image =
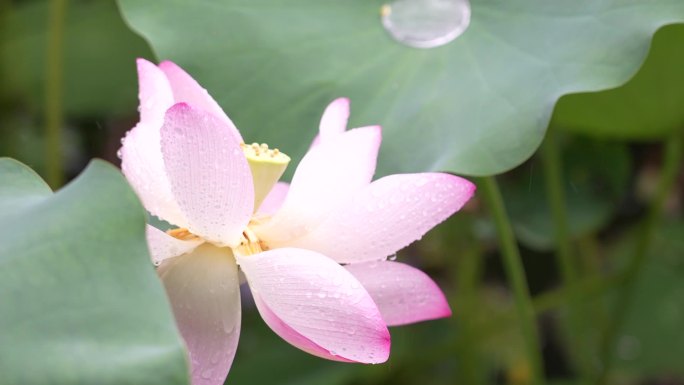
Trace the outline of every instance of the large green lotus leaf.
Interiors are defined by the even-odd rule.
[[[26,166],[7,158],[0,158],[0,286],[0,383],[9,385],[58,384],[188,384],[188,377],[184,349],[163,290],[150,263],[144,236],[144,210],[116,168],[101,161],[94,161],[80,177],[54,195],[42,180]]]
[[[656,139],[665,137],[675,130],[680,129],[684,126],[684,48],[684,25],[674,25],[663,28],[655,34],[649,55],[644,64],[634,78],[619,88],[593,93],[567,95],[560,99],[555,109],[553,119],[554,125],[571,131],[599,137],[626,139]]]
[[[539,145],[557,99],[564,94],[618,86],[634,74],[645,57],[653,34],[662,25],[684,21],[684,3],[680,0],[586,0],[564,1],[534,0],[472,0],[472,22],[464,34],[451,43],[434,49],[412,49],[393,40],[381,25],[380,10],[384,0],[256,0],[208,1],[178,0],[155,1],[119,0],[125,19],[150,42],[159,59],[171,59],[181,64],[210,90],[241,129],[246,140],[265,141],[298,158],[305,151],[316,130],[320,114],[328,101],[337,96],[350,96],[352,101],[352,125],[383,124],[384,138],[379,174],[400,171],[441,170],[480,175],[493,174],[512,168],[530,156]]]
[[[115,3],[111,1],[89,1],[78,0],[68,2],[65,21],[63,61],[64,93],[63,103],[66,114],[78,116],[135,114],[137,89],[134,61],[136,57],[150,57],[151,53],[144,40],[129,30],[121,18]],[[32,1],[14,5],[6,15],[3,26],[4,32],[0,37],[0,65],[3,69],[2,80],[5,84],[0,85],[0,94],[15,100],[19,98],[27,103],[30,108],[39,110],[44,103],[46,54],[48,15],[48,1]]]
[[[14,160],[7,158],[0,158],[0,220],[11,213],[18,211],[41,201],[52,194],[50,187],[31,169]]]
[[[578,237],[599,230],[609,221],[624,196],[630,178],[631,160],[627,148],[623,144],[592,141],[585,139],[575,138],[564,145],[562,152],[564,191],[570,237]],[[502,192],[518,239],[530,248],[544,251],[553,249],[555,245],[554,225],[547,195],[543,166],[536,157],[518,169],[500,178]]]

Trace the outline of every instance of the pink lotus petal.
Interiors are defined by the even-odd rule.
[[[243,142],[241,135],[233,123],[214,99],[210,95],[207,90],[197,83],[192,77],[176,64],[170,61],[164,61],[159,64],[159,68],[163,71],[168,79],[172,90],[175,103],[186,103],[198,109],[203,110],[212,114],[227,125],[231,134],[235,137],[238,142]]]
[[[160,265],[164,260],[182,255],[191,251],[204,242],[203,240],[199,239],[186,241],[175,238],[160,230],[150,225],[147,225],[146,230],[146,236],[152,260],[155,265]]]
[[[175,201],[166,173],[161,153],[160,136],[160,130],[165,112],[172,104],[173,100],[170,86],[163,72],[153,64],[143,59],[138,59],[137,63],[138,69],[141,122],[126,134],[119,154],[122,160],[121,169],[141,200],[146,209],[154,215],[180,227],[186,227],[186,220]]]
[[[322,139],[325,140],[331,140],[338,134],[343,133],[346,129],[350,111],[350,103],[348,98],[338,98],[329,104],[325,110],[321,119],[319,127],[319,133],[314,139],[311,145],[312,148],[318,145]]]
[[[234,259],[225,250],[209,245],[202,245],[191,253],[166,261],[158,270],[171,303],[176,322],[187,347],[191,364],[193,385],[218,385],[223,384],[234,358],[239,337],[241,312],[240,302],[238,272]]]
[[[297,247],[317,251],[341,263],[357,263],[384,259],[413,242],[421,238],[425,233],[460,209],[473,195],[475,187],[472,183],[462,178],[448,174],[438,173],[392,175],[379,179],[341,205],[313,230],[303,237],[286,242],[269,241],[269,247]]]
[[[140,123],[127,133],[120,150],[121,164],[122,171],[147,210],[154,215],[180,227],[187,227],[187,221],[180,209],[171,191],[171,186],[166,174],[161,152],[159,128]]]
[[[432,279],[421,271],[406,264],[388,261],[380,261],[349,265],[345,266],[363,285],[375,302],[388,326],[396,326],[434,319],[449,317],[452,313],[443,293]]]
[[[259,296],[253,296],[254,300],[261,315],[266,324],[277,334],[286,341],[292,345],[310,354],[323,358],[336,361],[347,362],[354,362],[337,355],[333,355],[327,350],[318,345],[292,328],[275,314],[271,310],[263,301]]]
[[[161,133],[162,152],[172,190],[182,211],[187,219],[187,227],[191,232],[219,245],[236,245],[252,214],[254,198],[254,192],[249,166],[241,148],[227,125],[212,115],[181,102],[169,109]]]
[[[310,149],[298,166],[293,178],[286,198],[280,209],[267,224],[254,228],[261,239],[283,241],[302,236],[311,228],[315,227],[329,212],[350,195],[365,187],[371,181],[375,168],[378,151],[381,140],[381,130],[378,125],[350,130],[337,136],[334,141],[324,142]]]
[[[272,189],[263,201],[259,207],[257,211],[257,216],[270,216],[277,212],[282,205],[286,197],[289,190],[289,184],[284,182],[278,182]]]
[[[166,110],[172,106],[174,102],[171,86],[168,81],[164,73],[154,64],[140,57],[137,61],[138,80],[139,82],[140,121],[151,127],[159,128],[162,124]]]
[[[350,112],[350,103],[348,98],[338,98],[328,105],[324,112],[320,122],[319,129],[321,140],[328,140],[335,137],[337,135],[345,132]]]
[[[389,333],[376,306],[369,295],[351,273],[327,257],[308,250],[283,248],[238,258],[238,262],[246,277],[252,291],[269,311],[265,311],[263,306],[259,309],[269,325],[275,325],[274,330],[289,342],[310,352],[325,357],[315,345],[332,355],[347,360],[365,363],[378,363],[386,361],[389,355],[390,339]],[[302,342],[300,336],[312,343]],[[282,323],[273,322],[278,318]]]

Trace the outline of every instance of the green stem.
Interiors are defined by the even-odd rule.
[[[493,217],[498,234],[505,271],[512,287],[516,308],[517,315],[520,323],[525,344],[527,359],[530,366],[533,384],[539,385],[544,384],[543,362],[536,321],[525,273],[519,252],[498,185],[494,177],[486,177],[481,179],[482,198],[486,203]]]
[[[458,326],[458,342],[456,346],[456,351],[458,366],[455,378],[459,379],[458,383],[475,385],[483,382],[481,362],[479,358],[481,353],[479,349],[478,336],[482,334],[478,332],[477,313],[478,309],[477,302],[477,293],[482,271],[482,259],[481,250],[478,243],[474,242],[473,246],[469,248],[458,258],[457,263],[453,263],[452,273],[456,278],[457,285],[455,294],[457,309],[456,307],[454,321]]]
[[[615,288],[624,282],[624,275],[616,274],[606,278],[596,277],[580,280],[571,288],[563,287],[549,291],[532,299],[532,304],[536,315],[540,315],[546,312],[555,310],[565,305],[569,289],[581,293],[582,296],[589,297],[601,296],[607,291]],[[405,363],[411,364],[414,370],[428,366],[442,357],[447,356],[458,350],[463,343],[463,339],[457,337],[442,342],[418,358],[413,354],[406,354],[393,359],[396,366],[401,366]],[[498,316],[487,321],[473,330],[472,340],[478,341],[486,339],[500,331],[515,321],[516,313],[507,311],[506,314]],[[461,316],[456,311],[456,317]]]
[[[552,131],[549,131],[547,138],[541,147],[541,156],[544,172],[547,192],[554,225],[554,232],[557,249],[556,257],[557,256],[562,278],[565,285],[574,283],[577,279],[577,273],[572,256],[571,246],[568,223],[568,216],[566,208],[566,200],[562,172],[561,156],[556,139]]]
[[[544,172],[548,202],[552,217],[556,247],[556,256],[564,286],[571,288],[577,280],[578,274],[572,251],[562,169],[562,163],[560,151],[554,131],[550,130],[541,148],[541,158]],[[587,378],[591,372],[591,367],[587,359],[588,344],[580,316],[585,313],[582,308],[579,294],[573,290],[568,290],[568,301],[570,305],[568,319],[569,334],[568,345],[571,351],[571,356],[577,365],[579,372],[583,378]]]
[[[594,279],[601,278],[603,274],[602,260],[599,249],[599,243],[594,233],[580,237],[578,244],[579,249],[578,252],[581,257],[583,274],[581,275],[588,279]],[[599,301],[592,301],[590,305],[590,310],[592,317],[592,322],[596,324],[595,328],[603,329],[607,322],[607,312],[603,303]],[[596,341],[592,341],[592,349],[596,350]]]
[[[54,188],[60,187],[63,183],[61,147],[61,129],[63,122],[62,100],[63,78],[63,40],[66,9],[66,0],[51,0],[49,7],[48,35],[46,59],[45,63],[46,67],[45,117],[46,121],[46,172],[47,182]]]
[[[626,269],[624,274],[625,278],[622,289],[618,295],[615,310],[609,321],[608,327],[602,340],[601,358],[604,365],[598,383],[603,384],[608,382],[608,376],[614,360],[615,347],[620,329],[630,309],[638,276],[647,258],[652,239],[661,216],[666,199],[674,184],[682,161],[682,148],[684,144],[681,134],[676,134],[666,143],[663,168],[654,198],[650,204],[646,218],[639,233],[633,257]]]

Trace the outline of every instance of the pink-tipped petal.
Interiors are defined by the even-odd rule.
[[[160,265],[164,260],[182,255],[191,251],[204,242],[200,238],[186,241],[175,238],[160,230],[150,225],[147,225],[146,230],[146,236],[148,244],[148,248],[150,252],[152,261],[156,266]]]
[[[346,359],[340,356],[331,354],[328,350],[318,345],[292,328],[275,314],[263,301],[259,296],[253,296],[259,312],[265,322],[273,331],[290,344],[310,354],[323,358],[336,361],[345,362],[355,362]]]
[[[375,302],[388,326],[395,326],[413,323],[422,321],[448,317],[452,314],[449,306],[443,293],[432,279],[421,271],[406,264],[389,261],[378,261],[356,264],[352,264],[345,266],[363,285]]]
[[[160,130],[166,110],[171,106],[173,99],[170,87],[166,78],[162,71],[153,64],[143,59],[138,59],[139,92],[141,121],[132,129],[128,132],[123,140],[120,152],[122,171],[148,211],[154,215],[180,227],[186,227],[185,218],[175,201],[166,173],[161,153],[160,136]]]
[[[234,258],[224,250],[208,245],[202,245],[191,253],[166,261],[158,270],[171,303],[177,325],[188,349],[192,372],[192,385],[219,385],[224,383],[234,357],[239,337],[241,314],[238,271]]]
[[[250,170],[242,149],[226,124],[210,114],[182,103],[169,108],[161,134],[162,152],[171,188],[180,208],[187,219],[187,228],[192,232],[211,242],[222,245],[236,245],[251,216],[254,202],[254,193]]]
[[[278,182],[272,189],[263,201],[259,207],[257,211],[257,216],[270,216],[276,213],[282,205],[286,197],[289,190],[289,184],[284,182]]]
[[[172,89],[163,71],[159,69],[156,65],[140,57],[137,61],[138,80],[139,82],[140,121],[149,126],[159,128],[163,122],[165,111],[174,104],[174,101]]]
[[[368,185],[374,174],[378,151],[381,140],[381,130],[379,126],[371,126],[351,130],[338,135],[334,141],[324,142],[310,149],[298,166],[293,177],[288,194],[280,209],[267,224],[254,228],[258,235],[265,240],[286,241],[290,239],[303,236],[308,230],[314,227],[334,208],[354,193]]]
[[[203,110],[212,114],[227,125],[231,134],[235,137],[238,142],[243,142],[242,138],[239,132],[233,123],[218,104],[202,86],[184,70],[174,63],[170,61],[164,61],[159,64],[159,67],[167,77],[172,90],[175,103],[186,103],[196,108]]]
[[[262,315],[270,326],[287,341],[304,350],[323,357],[336,356],[344,360],[365,363],[378,363],[386,361],[389,355],[390,335],[379,311],[370,296],[354,276],[329,258],[308,250],[284,248],[238,258],[238,262],[255,297],[267,307],[261,306]]]
[[[286,242],[269,242],[270,247],[299,247],[317,251],[332,258],[339,263],[355,263],[382,260],[422,237],[425,233],[460,209],[473,195],[475,188],[474,184],[460,177],[442,173],[423,173],[392,175],[379,179],[341,205],[313,230],[303,237]]]
[[[325,110],[321,119],[319,127],[320,136],[321,140],[325,141],[335,137],[339,134],[345,132],[350,112],[350,103],[348,98],[338,98],[329,104]]]

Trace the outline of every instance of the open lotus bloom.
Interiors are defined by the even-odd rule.
[[[164,62],[157,66],[140,58],[138,65],[140,89],[140,122],[126,135],[120,152],[123,172],[149,212],[178,227],[166,233],[148,225],[147,232],[150,252],[169,297],[178,326],[189,352],[193,384],[223,384],[234,357],[241,325],[240,271],[244,274],[262,318],[284,340],[313,355],[344,362],[375,363],[387,361],[391,341],[387,327],[448,316],[451,312],[442,292],[428,276],[413,267],[386,259],[459,210],[474,193],[473,183],[445,173],[397,174],[372,181],[381,138],[381,128],[374,126],[346,130],[350,102],[338,98],[324,111],[318,136],[298,166],[290,185],[277,182],[290,160],[286,155],[265,145],[246,144],[230,119],[202,87],[174,63]]]

